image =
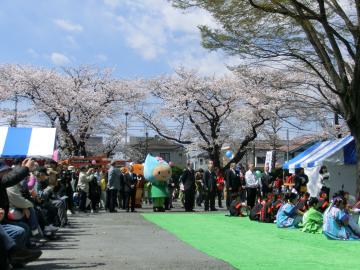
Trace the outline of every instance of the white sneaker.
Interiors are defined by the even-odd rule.
[[[91,213],[94,213],[94,211],[95,210],[91,209]]]
[[[44,229],[45,232],[55,232],[59,230],[59,228],[52,225],[48,225],[50,226],[45,226]]]
[[[72,212],[69,210],[67,210],[67,215],[72,215]]]

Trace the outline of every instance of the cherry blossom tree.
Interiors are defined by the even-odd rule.
[[[263,87],[261,78],[250,80],[238,74],[219,78],[213,77],[201,77],[194,71],[178,69],[174,75],[161,77],[151,80],[147,85],[148,93],[159,102],[152,111],[148,108],[140,113],[143,120],[161,136],[165,138],[185,145],[189,145],[207,152],[210,158],[214,161],[215,165],[221,167],[220,157],[222,145],[230,140],[236,140],[238,147],[233,158],[230,162],[239,162],[246,152],[246,146],[258,136],[257,131],[263,124],[281,110],[281,104],[272,89]],[[228,164],[223,167],[227,168]]]
[[[218,23],[216,30],[208,26],[200,26],[203,46],[211,50],[221,49],[230,54],[239,56],[243,59],[251,60],[256,64],[282,65],[285,71],[291,69],[315,76],[321,81],[321,86],[314,88],[315,95],[320,95],[337,114],[341,115],[355,139],[357,156],[357,194],[360,194],[360,90],[360,26],[360,2],[344,0],[288,0],[284,1],[266,0],[238,0],[220,1],[198,0],[172,0],[174,4],[181,8],[189,8],[200,7],[211,13]]]
[[[76,156],[81,155],[86,156],[86,142],[89,137],[96,132],[100,132],[97,128],[101,126],[102,122],[111,117],[116,115],[123,108],[141,96],[132,85],[134,82],[112,78],[112,72],[108,69],[99,69],[94,67],[82,66],[75,68],[64,68],[61,72],[29,66],[15,65],[6,65],[1,68],[1,73],[6,74],[7,80],[4,81],[7,85],[11,84],[13,88],[18,94],[31,100],[36,110],[43,113],[49,120],[52,126],[58,128],[58,137],[59,147],[63,152],[65,156]]]

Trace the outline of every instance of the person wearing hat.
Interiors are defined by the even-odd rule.
[[[8,224],[7,217],[9,210],[9,202],[6,189],[17,184],[29,175],[30,170],[32,170],[34,166],[34,161],[30,159],[25,159],[20,166],[14,169],[13,170],[2,161],[0,161],[0,244],[0,259],[1,269],[7,269],[8,258],[12,264],[24,264],[28,262],[33,261],[40,257],[42,253],[40,250],[31,250],[25,249],[25,232],[23,228],[14,225]]]

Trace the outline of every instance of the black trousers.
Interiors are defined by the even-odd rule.
[[[79,208],[81,211],[86,211],[86,205],[87,193],[84,191],[80,190],[79,195],[80,199]]]
[[[195,200],[195,190],[189,189],[191,190],[186,190],[184,191],[185,199],[184,208],[185,206],[185,211],[192,211],[194,206]]]
[[[252,208],[255,206],[256,196],[257,192],[257,188],[247,188],[247,205]]]
[[[210,210],[214,210],[215,208],[215,203],[216,191],[204,191],[204,210],[207,211],[209,210],[209,206],[210,206]]]
[[[129,210],[130,208],[130,201],[131,203],[131,211],[134,211],[135,209],[135,203],[136,189],[134,189],[128,192],[125,192],[125,202],[126,210]]]
[[[73,203],[73,193],[74,193],[72,188],[71,185],[72,184],[67,184],[66,191],[66,196],[68,196],[67,200],[66,198],[67,208],[68,210],[73,211],[74,206]]]
[[[123,190],[119,190],[118,195],[118,200],[119,208],[126,209],[126,199],[125,192]]]
[[[117,189],[110,189],[109,192],[109,211],[112,212],[116,209],[115,208],[117,197],[117,191],[118,193]]]
[[[218,207],[221,208],[222,208],[222,202],[223,190],[217,190]]]

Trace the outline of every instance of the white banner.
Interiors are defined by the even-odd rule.
[[[270,173],[272,169],[272,167],[273,151],[267,151],[266,154],[265,165],[268,164]]]

